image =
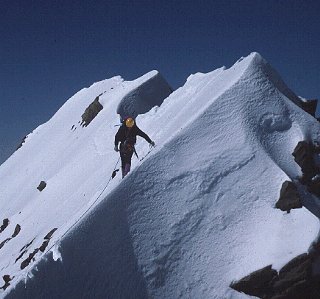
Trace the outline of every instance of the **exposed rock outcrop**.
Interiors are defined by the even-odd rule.
[[[37,188],[40,192],[44,190],[46,186],[47,185],[45,181],[41,181],[38,187]]]
[[[1,288],[0,286],[0,289],[6,290],[6,288],[10,285],[10,281],[13,279],[9,276],[11,275],[5,275],[4,274],[3,279],[5,283]]]
[[[0,249],[9,241],[13,238],[17,236],[21,230],[21,226],[18,224],[17,224],[14,231],[12,236],[11,237],[6,239],[0,243]]]
[[[262,298],[269,298],[273,292],[272,289],[272,283],[274,279],[279,275],[276,270],[272,269],[272,264],[259,270],[254,272],[238,281],[231,284],[230,287],[236,290],[250,295],[255,296]]]
[[[49,240],[50,240],[52,236],[57,229],[58,228],[55,228],[51,230],[44,238],[44,239]]]
[[[28,136],[27,135],[22,139],[21,143],[17,146],[16,150],[17,150],[22,147],[22,146],[25,142],[25,140],[26,140]]]
[[[310,181],[312,182],[309,182],[308,187],[308,191],[314,194],[319,197],[320,197],[320,176],[316,176],[315,178]]]
[[[57,229],[58,228],[54,228],[44,237],[44,241],[43,242],[39,248],[35,248],[32,253],[29,254],[28,258],[27,258],[21,263],[20,268],[23,269],[28,266],[31,262],[35,260],[35,256],[39,251],[44,252],[48,245],[53,234]],[[21,249],[22,252],[16,260],[15,262],[16,262],[23,257],[22,256],[27,252],[27,249],[33,241],[33,239],[31,242]]]
[[[39,248],[40,251],[43,252],[44,252],[49,243],[49,240],[45,240]]]
[[[4,231],[7,227],[9,224],[9,219],[7,218],[6,217],[3,221],[3,223],[0,228],[0,233]]]
[[[320,148],[319,143],[315,141],[314,143],[305,141],[300,141],[297,145],[293,153],[296,162],[301,168],[303,174],[301,180],[300,178],[301,183],[307,186],[308,191],[314,194],[320,198],[320,169],[316,161],[316,157],[320,152]]]
[[[27,250],[23,250],[25,251],[22,251],[20,255],[16,258],[15,263],[20,259],[21,259],[23,255],[27,252]]]
[[[14,232],[12,236],[12,238],[16,237],[20,232],[21,231],[21,227],[18,223],[15,228]]]
[[[8,238],[6,239],[0,243],[0,249],[9,241],[12,239],[10,238]]]
[[[21,252],[28,249],[28,246],[29,248],[32,243],[33,243],[34,239],[20,249],[20,253]]]
[[[314,153],[315,153],[313,144],[310,142],[304,141],[300,141],[297,145],[293,153],[294,159],[297,164],[301,167],[301,170],[303,174],[303,176],[301,180],[302,183],[306,183],[310,182],[311,178],[315,176],[318,172],[319,174],[319,169],[316,165],[314,159]]]
[[[83,127],[87,127],[91,122],[103,108],[99,101],[99,96],[97,96],[93,102],[87,107],[85,111],[82,115],[82,120],[81,124]]]
[[[42,252],[44,252],[49,243],[51,238],[52,238],[52,236],[57,229],[58,228],[55,228],[51,230],[44,238],[45,241],[42,244],[39,249]]]
[[[294,183],[293,183],[289,181],[285,181],[282,186],[281,189],[280,193],[280,197],[278,201],[275,206],[275,207],[284,211],[290,212],[291,209],[302,208],[302,205],[300,197],[297,188]]]
[[[311,99],[313,100],[302,101],[301,105],[302,109],[314,117],[315,117],[316,110],[318,101],[317,99]]]
[[[39,248],[36,248],[33,252],[29,254],[28,258],[23,261],[20,266],[21,269],[23,269],[28,266],[36,254],[39,250]]]
[[[292,260],[281,269],[278,273],[269,266],[254,272],[240,280],[231,284],[230,287],[240,292],[242,292],[252,296],[256,296],[263,299],[300,299],[304,298],[313,299],[318,299],[320,292],[320,276],[313,270],[319,262],[319,248],[313,252],[300,255]]]
[[[306,253],[296,257],[292,260],[279,271],[278,279],[274,282],[274,288],[275,292],[283,292],[284,289],[286,293],[291,292],[291,290],[295,288],[295,285],[299,283],[301,286],[301,282],[305,282],[311,275],[312,271],[312,259]]]
[[[27,250],[32,243],[33,243],[34,239],[31,241],[23,247],[22,247],[20,251],[20,255],[16,258],[15,263],[20,259],[22,258],[25,253],[27,253]]]

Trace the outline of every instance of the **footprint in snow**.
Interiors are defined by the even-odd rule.
[[[289,116],[289,115],[284,114],[266,113],[261,117],[260,121],[260,125],[263,130],[268,133],[272,133],[278,131],[278,132],[285,131],[289,130],[292,126],[292,122]]]

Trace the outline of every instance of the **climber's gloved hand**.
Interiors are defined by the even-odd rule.
[[[154,147],[155,146],[155,142],[153,141],[150,142],[150,147]]]
[[[119,152],[118,146],[115,146],[114,149],[116,152]]]

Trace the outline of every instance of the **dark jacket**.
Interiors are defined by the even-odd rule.
[[[122,125],[119,129],[115,136],[115,146],[117,147],[119,143],[124,143],[125,141],[133,145],[136,143],[136,136],[140,136],[144,138],[148,143],[151,143],[152,142],[148,135],[145,133],[135,125],[131,128],[130,129],[128,128],[124,125]]]

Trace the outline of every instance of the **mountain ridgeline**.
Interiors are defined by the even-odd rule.
[[[3,223],[0,229],[0,274],[3,279],[0,298],[190,298],[239,299],[256,297],[261,298],[301,298],[305,293],[311,298],[318,298],[319,230],[320,202],[318,189],[320,178],[319,149],[320,127],[315,115],[316,101],[309,102],[297,96],[286,85],[272,66],[257,53],[252,53],[229,68],[222,67],[206,74],[198,73],[190,76],[182,87],[174,91],[158,71],[152,71],[133,81],[125,81],[119,76],[98,82],[80,91],[68,100],[50,120],[36,129],[26,137],[22,145],[0,168],[0,219]],[[113,151],[114,137],[121,119],[129,115],[134,117],[139,127],[155,141],[156,147],[150,150],[146,141],[138,138],[136,149],[140,159],[133,159],[132,170],[123,180],[117,175],[111,179],[112,172],[119,167],[119,154]]]

